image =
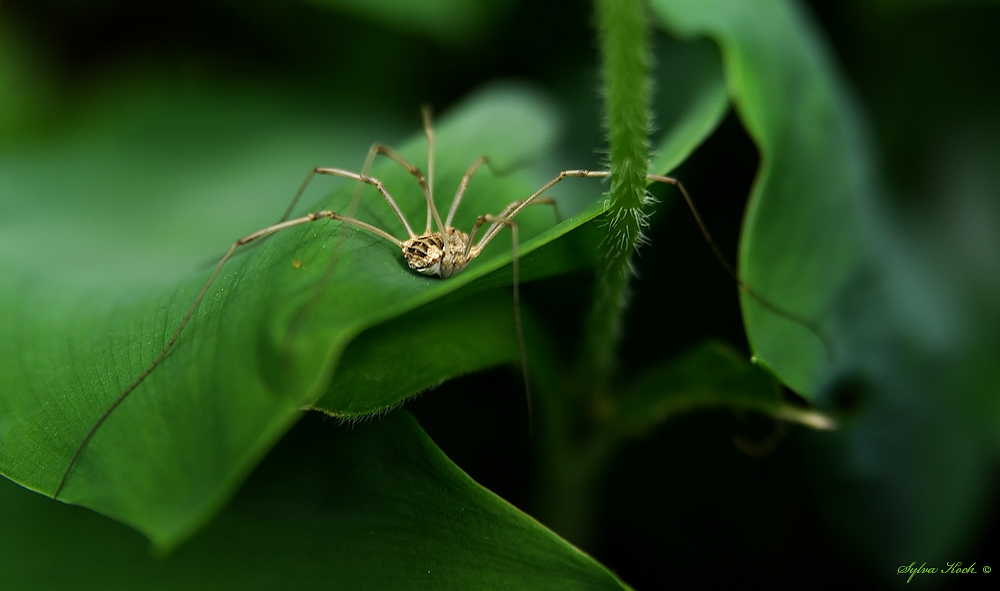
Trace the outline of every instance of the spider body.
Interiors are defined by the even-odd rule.
[[[463,176],[446,217],[442,219],[433,200],[433,149],[434,141],[429,112],[424,110],[424,126],[428,141],[428,175],[424,174],[394,151],[380,144],[373,145],[361,173],[334,168],[318,167],[308,175],[283,216],[277,223],[242,237],[233,244],[218,263],[164,348],[150,364],[105,410],[92,425],[76,449],[52,497],[58,497],[78,460],[91,439],[112,413],[161,363],[178,340],[225,264],[241,247],[287,229],[325,219],[342,222],[387,240],[399,248],[410,269],[421,275],[449,278],[463,271],[505,227],[512,233],[512,265],[515,326],[520,350],[526,390],[529,386],[520,317],[518,281],[518,228],[513,219],[528,205],[550,204],[559,218],[554,200],[540,196],[556,184],[567,178],[608,178],[609,171],[568,170],[562,172],[528,197],[514,201],[497,213],[479,215],[469,234],[459,230],[450,225],[473,175],[480,166],[490,163],[485,155],[476,159]],[[330,210],[316,211],[297,218],[288,218],[309,182],[317,174],[339,177],[374,187],[386,201],[405,230],[408,238],[402,240],[383,229],[367,222]],[[420,235],[415,232],[381,181],[366,173],[376,155],[386,156],[405,168],[417,181],[427,202],[426,230]],[[689,197],[674,178],[649,175],[649,180],[677,185],[693,210]],[[748,288],[731,272],[741,287]]]
[[[410,268],[421,275],[436,276],[445,279],[457,274],[464,270],[473,257],[468,256],[471,244],[469,235],[448,225],[444,230],[448,243],[446,249],[445,240],[441,232],[433,232],[403,241],[401,248],[403,256]]]

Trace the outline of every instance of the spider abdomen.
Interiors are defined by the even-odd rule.
[[[466,251],[469,245],[469,236],[465,233],[450,226],[445,229],[445,234],[448,238],[448,247],[445,249],[445,242],[441,232],[434,232],[404,241],[401,248],[403,256],[411,269],[423,275],[435,275],[443,278],[447,278],[460,272],[469,264],[469,258]]]

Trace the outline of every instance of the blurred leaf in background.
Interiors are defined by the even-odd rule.
[[[95,589],[147,589],[151,586],[184,589],[365,587],[443,589],[556,587],[560,588],[623,589],[611,573],[530,518],[478,485],[448,461],[405,412],[397,412],[383,420],[346,430],[316,418],[277,448],[233,502],[209,527],[165,561],[148,555],[140,538],[127,528],[79,508],[53,505],[7,481],[0,482],[0,495],[5,535],[0,541],[8,588]],[[59,568],[51,568],[52,556],[58,556]]]
[[[317,5],[359,16],[375,23],[394,28],[400,31],[426,37],[442,43],[462,45],[470,42],[478,35],[490,35],[492,31],[491,22],[509,13],[513,0],[432,0],[416,3],[399,0],[306,0]]]

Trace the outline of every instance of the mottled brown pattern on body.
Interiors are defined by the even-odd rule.
[[[423,275],[435,275],[443,278],[447,278],[461,271],[468,265],[470,258],[468,253],[470,242],[468,234],[449,226],[444,230],[448,238],[448,247],[445,249],[445,241],[440,232],[434,232],[404,241],[401,248],[403,256],[411,269]]]

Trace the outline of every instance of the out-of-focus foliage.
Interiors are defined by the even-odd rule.
[[[193,541],[164,561],[150,556],[132,530],[78,508],[54,506],[6,481],[0,482],[0,509],[7,532],[19,532],[0,541],[9,588],[21,588],[23,582],[45,589],[147,589],[151,582],[169,588],[206,589],[270,587],[325,588],[332,586],[431,589],[510,588],[540,586],[565,588],[622,589],[614,576],[524,514],[475,483],[451,464],[404,411],[378,422],[343,431],[313,418],[311,435],[301,432],[279,446],[225,511]],[[45,560],[58,555],[61,568],[46,568]]]
[[[467,43],[478,35],[489,35],[494,29],[492,21],[509,14],[513,0],[427,0],[418,3],[405,0],[303,0],[334,10],[356,15],[379,24],[417,35],[425,36],[443,43]]]

